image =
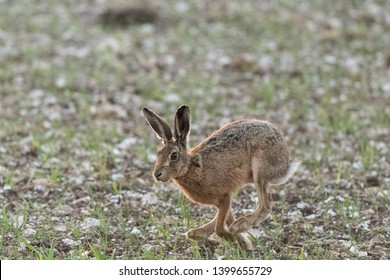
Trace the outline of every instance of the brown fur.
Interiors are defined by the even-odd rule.
[[[206,238],[214,232],[220,236],[229,239],[237,238],[244,247],[251,248],[251,242],[241,233],[247,230],[253,225],[258,225],[267,217],[271,210],[271,206],[267,193],[267,188],[270,183],[283,182],[294,173],[298,166],[298,162],[290,162],[288,148],[277,127],[267,121],[257,120],[241,120],[230,123],[216,131],[194,148],[187,150],[187,137],[190,130],[189,109],[186,105],[178,109],[175,119],[174,138],[169,127],[163,119],[148,109],[144,107],[144,115],[150,125],[155,131],[158,137],[163,141],[164,147],[158,152],[157,159],[153,172],[154,178],[159,181],[167,181],[171,178],[188,199],[195,203],[217,206],[217,213],[214,219],[206,225],[189,231],[187,237],[193,239]],[[231,211],[231,203],[232,195],[248,183],[254,183],[259,197],[259,204],[256,210],[252,213],[235,220]],[[177,152],[178,158],[170,159],[173,152]]]

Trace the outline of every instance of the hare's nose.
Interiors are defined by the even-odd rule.
[[[156,171],[158,172],[155,172],[154,176],[156,180],[161,181],[162,172],[160,171]]]

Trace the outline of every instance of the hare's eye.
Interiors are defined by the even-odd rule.
[[[174,161],[176,161],[178,158],[178,153],[176,152],[172,152],[170,156],[170,159]]]

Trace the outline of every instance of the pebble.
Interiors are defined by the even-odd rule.
[[[302,201],[302,202],[297,203],[297,208],[302,209],[306,208],[307,206],[307,204],[306,203]]]
[[[23,252],[26,248],[26,244],[23,242],[21,242],[19,243],[18,252]]]
[[[131,232],[131,234],[138,235],[142,234],[141,233],[141,231],[136,227],[134,227]]]
[[[316,215],[314,214],[310,214],[312,215],[305,216],[305,219],[312,220],[316,218]]]
[[[12,188],[12,186],[7,184],[6,183],[3,187],[3,190],[6,191],[13,189]]]
[[[322,226],[316,226],[313,228],[313,232],[316,233],[320,234],[324,233],[324,227]]]
[[[38,184],[39,185],[35,185],[34,187],[34,191],[38,192],[42,192],[41,193],[46,191],[46,186]]]
[[[157,203],[159,200],[157,196],[154,192],[150,192],[146,194],[142,197],[142,203],[144,206],[157,204]]]
[[[359,250],[357,247],[353,246],[352,245],[349,251],[355,255],[359,257],[364,257],[368,256],[368,253],[364,251]]]
[[[146,251],[152,251],[153,247],[153,245],[149,244],[145,244],[142,246],[142,250],[145,252]]]
[[[189,4],[184,1],[181,1],[175,4],[175,10],[179,13],[184,13],[188,11],[189,9]]]
[[[114,204],[118,204],[121,200],[122,199],[122,195],[112,195],[111,197],[110,195],[109,201],[110,199],[110,203]]]
[[[342,246],[346,248],[350,248],[351,244],[351,242],[343,240],[340,240],[339,243],[341,243]]]
[[[68,238],[64,238],[66,239],[62,239],[62,241],[64,244],[65,245],[70,247],[74,247],[78,245],[79,245],[80,242],[74,241],[75,240]]]
[[[111,177],[112,180],[115,181],[119,181],[124,179],[124,175],[119,173],[115,173],[117,174],[112,174]]]
[[[64,204],[60,206],[59,206],[54,210],[54,214],[60,216],[65,216],[71,214],[71,213],[73,210],[73,208],[71,206]]]
[[[126,138],[120,143],[116,146],[119,149],[124,150],[128,149],[132,146],[137,143],[138,139],[135,137],[129,137],[127,138]]]
[[[85,219],[82,224],[81,226],[83,230],[88,230],[92,228],[95,228],[100,226],[100,220],[93,218],[85,218]]]
[[[15,228],[19,228],[23,226],[24,221],[24,217],[23,215],[20,215],[16,216],[13,218],[14,222],[14,224],[13,224]]]
[[[330,209],[327,211],[327,215],[328,214],[333,217],[337,216],[337,214],[334,210]]]
[[[332,196],[328,197],[324,202],[324,203],[328,203],[334,199],[334,197]]]
[[[36,233],[37,232],[33,229],[29,228],[25,229],[23,232],[23,236],[26,237],[31,237],[35,235]]]
[[[66,232],[67,229],[65,224],[60,224],[54,227],[55,232],[56,231],[59,232]]]
[[[298,210],[296,211],[287,212],[289,213],[287,214],[289,219],[291,219],[292,222],[296,222],[299,221],[302,216],[302,215],[301,211]]]
[[[72,202],[73,205],[76,205],[82,203],[89,203],[91,199],[91,197],[89,196],[85,196],[87,197],[84,197],[77,199]]]

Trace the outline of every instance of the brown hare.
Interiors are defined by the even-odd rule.
[[[285,183],[288,179],[298,168],[299,162],[290,160],[287,146],[276,126],[266,121],[253,119],[241,120],[229,123],[213,133],[197,146],[191,149],[187,147],[188,136],[190,132],[190,111],[188,106],[183,105],[176,112],[173,132],[163,119],[148,108],[143,108],[143,113],[147,121],[164,145],[158,152],[153,174],[155,180],[165,182],[172,179],[188,199],[195,203],[213,205],[217,208],[216,216],[208,223],[198,228],[192,229],[187,232],[187,238],[196,240],[206,239],[213,233],[230,240],[237,239],[244,248],[251,249],[252,245],[243,233],[248,230],[254,225],[258,225],[271,213],[271,205],[267,193],[267,187],[272,184],[277,185]],[[254,183],[258,196],[258,205],[255,211],[235,220],[231,208],[231,202],[233,194],[249,183]]]

